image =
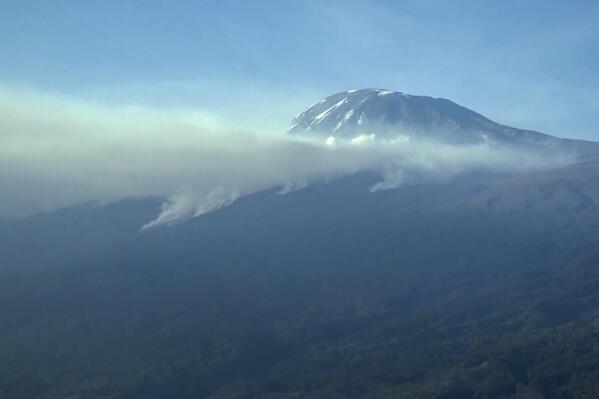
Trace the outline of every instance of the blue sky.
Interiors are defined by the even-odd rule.
[[[559,135],[599,140],[599,2],[593,1],[280,1],[140,1],[80,0],[16,1],[0,0],[0,83],[112,104],[144,104],[168,108],[201,108],[246,123],[283,129],[294,115],[319,98],[345,89],[376,87],[451,99],[499,122]]]

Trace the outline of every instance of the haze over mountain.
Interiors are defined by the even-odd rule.
[[[480,1],[448,0],[117,1],[2,1],[0,40],[0,399],[599,399],[599,142],[599,1],[577,0]]]
[[[43,92],[0,87],[0,125],[2,132],[0,136],[0,217],[15,217],[50,211],[83,203],[108,203],[127,198],[163,198],[165,205],[161,213],[147,222],[148,226],[169,225],[218,209],[240,198],[264,190],[277,189],[283,194],[317,182],[328,181],[360,171],[369,171],[379,175],[382,182],[376,189],[394,188],[403,184],[442,181],[473,171],[508,173],[556,168],[572,162],[574,150],[554,150],[549,154],[530,147],[500,146],[483,143],[456,144],[433,140],[392,140],[381,134],[333,142],[325,135],[286,134],[282,131],[271,132],[254,127],[241,128],[233,121],[219,119],[195,110],[168,110],[149,107],[127,107],[92,104],[77,98],[59,97]]]
[[[309,133],[333,137],[350,138],[362,134],[376,133],[377,137],[386,138],[394,138],[400,136],[408,136],[412,139],[429,139],[454,144],[478,144],[482,143],[523,146],[538,149],[565,151],[573,151],[579,154],[599,151],[599,144],[581,140],[564,139],[533,131],[519,129],[499,124],[475,112],[446,99],[411,95],[396,91],[377,89],[351,90],[334,94],[325,98],[308,108],[293,119],[289,132],[295,134]]]
[[[54,186],[65,175],[94,189],[74,198],[106,197],[109,202],[57,207],[45,213],[0,222],[0,392],[3,399],[77,399],[318,398],[541,398],[592,397],[599,393],[599,282],[597,241],[599,224],[599,161],[591,155],[576,159],[543,156],[549,146],[554,153],[591,150],[597,145],[504,127],[449,101],[375,90],[336,94],[299,115],[289,136],[247,138],[227,130],[213,135],[168,114],[90,109],[82,118],[60,102],[60,118],[47,121],[46,113],[12,112],[5,147],[12,150],[0,174],[17,180],[23,164],[35,171],[15,187],[25,200],[30,192],[23,189],[43,168],[47,195],[62,191]],[[83,132],[89,126],[108,126],[98,140],[92,128],[83,145],[77,136],[48,153],[52,139],[39,126]],[[133,123],[135,133],[154,136],[150,143],[123,140]],[[35,157],[19,159],[19,149],[34,141],[40,147]],[[114,161],[97,171],[94,163],[108,159]],[[183,136],[184,150],[168,141]],[[77,149],[78,158],[59,151]],[[139,175],[150,177],[139,189]],[[410,141],[395,137],[408,134]]]

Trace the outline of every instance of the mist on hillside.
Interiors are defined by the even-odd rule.
[[[50,211],[80,203],[106,204],[125,198],[163,198],[163,210],[141,227],[148,228],[163,224],[170,224],[205,214],[223,207],[246,195],[269,189],[277,189],[280,194],[287,194],[317,182],[325,182],[360,171],[370,171],[380,175],[380,182],[363,189],[374,192],[420,182],[443,181],[469,171],[482,171],[515,173],[563,166],[573,160],[572,154],[565,153],[550,157],[540,152],[482,144],[454,145],[424,140],[413,140],[406,132],[395,138],[378,138],[375,132],[364,132],[351,139],[304,135],[294,135],[248,126],[239,126],[235,121],[197,110],[160,110],[142,106],[100,106],[80,100],[35,92],[3,89],[0,93],[0,190],[3,200],[0,204],[0,216],[15,217]]]

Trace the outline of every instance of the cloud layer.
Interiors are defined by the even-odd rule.
[[[23,216],[86,202],[110,202],[129,197],[158,197],[166,199],[162,212],[144,228],[173,223],[210,212],[231,203],[240,197],[263,190],[278,187],[280,195],[290,193],[318,180],[327,180],[362,170],[380,171],[382,181],[369,189],[373,191],[395,188],[404,183],[429,179],[446,179],[468,170],[519,171],[551,167],[567,162],[568,158],[548,159],[534,154],[494,149],[484,145],[454,146],[431,143],[415,143],[405,138],[389,141],[377,140],[374,135],[364,135],[348,142],[319,138],[302,138],[236,125],[213,115],[193,110],[165,110],[134,106],[114,108],[89,104],[82,101],[18,89],[0,87],[0,216]]]

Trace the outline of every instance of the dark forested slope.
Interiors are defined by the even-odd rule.
[[[244,198],[224,209],[178,225],[139,232],[139,227],[156,215],[158,200],[127,201],[101,207],[83,206],[0,225],[0,390],[3,398],[349,398],[487,398],[506,397],[537,398],[593,397],[599,395],[599,326],[598,165],[591,162],[554,171],[515,176],[470,175],[445,183],[413,185],[371,194],[367,189],[374,181],[371,175],[356,175],[282,196],[267,192]]]

